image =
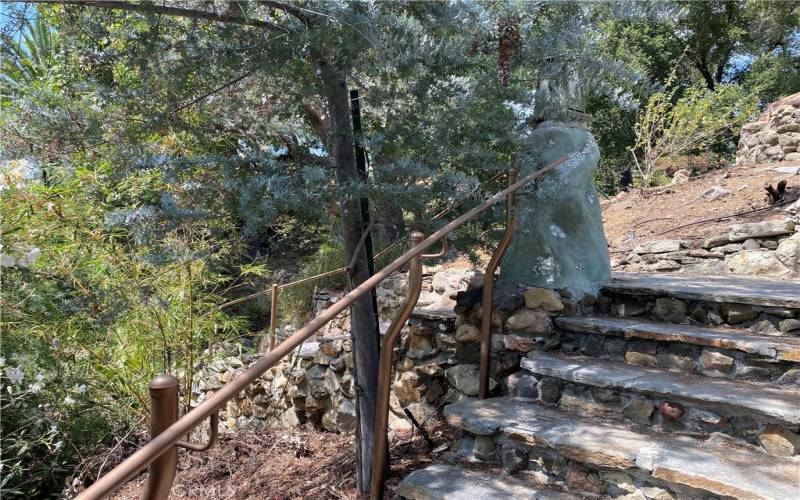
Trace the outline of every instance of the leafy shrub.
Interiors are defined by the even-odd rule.
[[[721,151],[731,147],[732,131],[738,131],[741,126],[748,121],[757,109],[755,97],[736,84],[720,85],[713,91],[700,87],[689,88],[680,99],[674,100],[678,88],[652,94],[641,113],[635,126],[636,144],[632,153],[644,185],[650,186],[661,160],[709,150]]]
[[[34,182],[5,188],[0,208],[3,224],[2,327],[2,353],[6,366],[2,406],[4,493],[28,497],[56,495],[75,463],[147,417],[147,382],[162,371],[180,376],[183,409],[190,407],[192,377],[206,347],[246,331],[247,321],[220,308],[224,295],[264,271],[258,264],[241,264],[239,239],[226,235],[224,220],[177,216],[164,207],[165,195],[175,188],[153,172],[117,183],[101,169],[67,174],[45,186]]]
[[[10,357],[0,359],[0,409],[2,413],[2,438],[0,436],[2,477],[0,487],[5,497],[57,497],[64,486],[63,481],[82,457],[97,452],[100,444],[111,434],[123,430],[118,424],[125,417],[106,404],[95,404],[102,396],[71,364],[51,354],[58,347],[47,345],[37,338],[24,339],[14,336],[4,339],[3,349]]]

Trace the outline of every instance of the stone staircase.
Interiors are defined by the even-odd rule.
[[[508,379],[505,395],[482,401],[467,397],[444,408],[448,423],[460,431],[460,437],[441,462],[409,474],[396,489],[397,496],[410,499],[579,498],[591,497],[664,500],[674,498],[800,499],[800,283],[738,277],[618,274],[599,296],[568,307],[555,318],[556,334],[520,359],[520,370]]]

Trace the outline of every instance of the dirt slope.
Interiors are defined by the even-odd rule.
[[[698,241],[710,236],[727,232],[728,226],[733,223],[787,218],[784,206],[772,207],[767,201],[764,183],[775,185],[782,180],[788,181],[787,200],[792,200],[800,196],[800,163],[783,163],[779,164],[729,168],[711,171],[696,177],[690,177],[687,183],[654,189],[647,193],[634,192],[622,193],[601,203],[606,236],[612,252],[628,251],[641,241],[660,239],[682,239]],[[713,200],[704,199],[702,195],[715,186],[728,190],[729,194]],[[727,217],[733,214],[755,210],[754,212],[733,217]],[[701,221],[705,222],[679,227]]]
[[[208,452],[189,453],[181,452],[178,473],[170,497],[190,500],[221,500],[334,499],[356,499],[354,436],[322,432],[307,428],[287,430],[240,431],[221,435],[218,443]],[[386,496],[390,498],[392,489],[408,473],[431,463],[445,448],[434,451],[417,433],[405,432],[398,435],[391,445],[391,460],[392,470],[386,481]],[[111,498],[117,500],[137,500],[146,482],[146,474],[141,474],[127,484]],[[452,441],[452,431],[442,422],[430,422],[424,425],[436,447]]]

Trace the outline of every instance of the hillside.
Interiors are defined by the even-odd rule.
[[[669,240],[681,240],[681,248],[700,249],[708,238],[726,234],[733,224],[751,224],[766,221],[787,221],[797,213],[797,200],[800,195],[800,162],[784,162],[777,164],[730,167],[683,179],[683,183],[676,183],[644,192],[635,191],[623,192],[601,203],[603,220],[612,260],[612,266],[618,268],[627,264],[632,251],[646,242]],[[777,186],[780,181],[786,181],[786,190],[783,200],[772,206],[768,200],[765,185]],[[759,245],[750,242],[746,250],[758,249]],[[675,269],[648,269],[638,266],[643,270],[671,271]],[[778,241],[766,248],[774,251]],[[732,246],[725,250],[737,251]],[[756,272],[767,276],[771,273]]]
[[[766,165],[735,167],[712,171],[689,179],[687,183],[663,187],[644,194],[634,191],[621,193],[601,203],[605,230],[610,250],[617,252],[633,249],[639,242],[657,239],[677,238],[700,242],[709,235],[725,232],[731,223],[783,219],[787,217],[786,207],[789,203],[775,207],[770,206],[766,198],[765,183],[775,185],[782,180],[787,180],[787,201],[796,200],[800,194],[800,162],[785,162],[779,165]],[[729,190],[730,194],[714,199],[705,199],[702,195],[716,186]],[[731,216],[746,211],[756,211],[746,214]],[[685,224],[699,222],[689,227]]]

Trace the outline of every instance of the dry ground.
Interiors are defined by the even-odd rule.
[[[748,222],[787,217],[782,207],[770,207],[766,200],[765,183],[775,185],[782,180],[787,180],[790,200],[800,196],[800,175],[777,172],[771,169],[778,166],[800,168],[797,162],[749,167],[738,167],[715,170],[690,179],[686,184],[658,188],[646,193],[635,191],[618,195],[601,203],[606,236],[612,253],[631,249],[642,240],[669,239],[701,240],[713,235],[725,233],[731,223]],[[716,185],[729,190],[731,194],[715,200],[706,200],[700,195]],[[728,216],[737,213],[755,210],[754,212],[733,217]]]
[[[307,428],[288,430],[241,431],[220,436],[220,441],[208,452],[190,453],[181,452],[178,474],[170,498],[192,500],[356,499],[355,458],[354,436],[329,433]],[[392,444],[391,459],[392,471],[387,480],[387,498],[391,498],[391,490],[405,475],[432,462],[444,449],[434,451],[416,431],[398,435]],[[112,498],[116,500],[137,500],[147,477],[143,474],[130,482]],[[424,425],[434,442],[434,449],[452,439],[448,427],[442,422],[429,422]]]

